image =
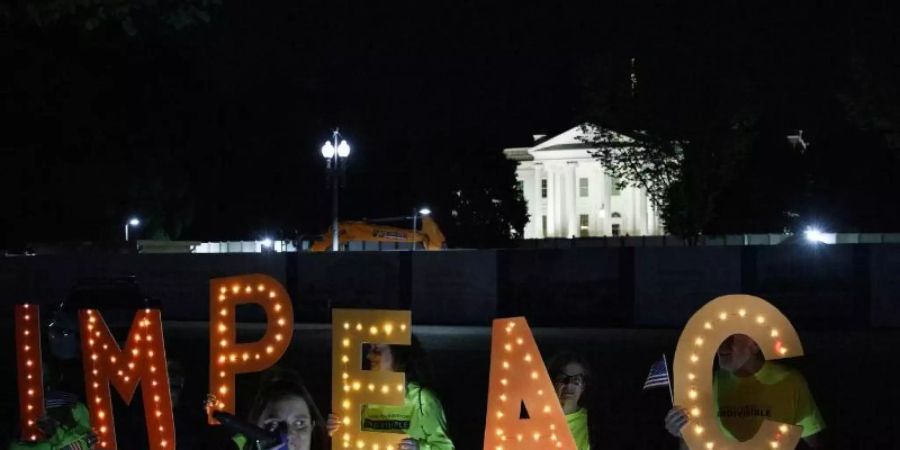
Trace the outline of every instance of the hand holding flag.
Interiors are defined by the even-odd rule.
[[[674,405],[674,398],[671,385],[665,353],[662,358],[654,363],[651,368],[643,387],[644,390],[665,386],[669,388],[670,398]]]

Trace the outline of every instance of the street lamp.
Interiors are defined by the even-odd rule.
[[[414,212],[412,218],[413,219],[412,226],[413,233],[412,236],[412,240],[411,251],[415,251],[416,246],[417,230],[417,219],[420,215],[424,217],[431,214],[431,209],[424,207]]]
[[[338,197],[340,182],[347,159],[350,153],[350,146],[344,139],[339,139],[340,135],[339,130],[335,129],[332,134],[333,141],[326,141],[321,149],[322,156],[326,159],[326,166],[330,173],[332,180],[332,251],[339,251]]]
[[[125,237],[125,241],[128,242],[129,240],[129,227],[136,227],[140,225],[140,220],[136,218],[131,218],[125,223],[124,227]]]

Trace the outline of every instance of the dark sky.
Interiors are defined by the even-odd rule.
[[[509,168],[498,155],[504,147],[527,144],[533,132],[559,132],[588,117],[594,106],[586,88],[597,66],[637,56],[640,80],[672,95],[668,109],[657,114],[691,114],[692,100],[679,85],[709,77],[712,84],[726,73],[748,74],[757,88],[770,94],[769,117],[785,130],[805,123],[844,123],[846,113],[834,102],[834,87],[849,83],[850,42],[880,42],[869,54],[896,54],[891,12],[776,5],[752,7],[731,1],[712,9],[675,2],[632,4],[589,2],[551,2],[541,5],[512,2],[257,2],[227,0],[209,9],[210,21],[177,30],[163,22],[159,10],[134,12],[135,36],[128,36],[114,18],[89,31],[77,14],[41,26],[9,14],[0,56],[14,69],[3,74],[3,135],[0,139],[4,204],[0,227],[0,245],[34,241],[119,239],[124,218],[135,213],[151,221],[147,229],[167,229],[185,239],[249,238],[296,229],[302,234],[322,231],[331,209],[319,147],[337,125],[353,147],[341,215],[350,218],[400,215],[423,203],[446,209],[446,198],[459,179],[484,179],[487,185]],[[664,69],[680,64],[671,51],[675,47],[702,54],[709,67]],[[741,221],[740,212],[724,209],[727,223]],[[856,135],[836,138],[858,142]]]

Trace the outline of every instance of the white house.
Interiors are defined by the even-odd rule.
[[[591,147],[578,138],[585,136],[579,125],[561,134],[548,138],[538,134],[532,147],[504,148],[505,157],[518,162],[517,177],[527,203],[530,219],[525,228],[525,238],[612,236],[624,236],[663,235],[664,230],[658,213],[649,200],[645,190],[632,187],[617,189],[613,178],[607,174],[600,162],[590,156]],[[627,136],[617,135],[613,139],[630,140]]]

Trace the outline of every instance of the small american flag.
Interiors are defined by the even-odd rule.
[[[665,354],[663,357],[652,365],[648,376],[643,387],[644,390],[659,387],[666,387],[670,386],[670,382]]]

